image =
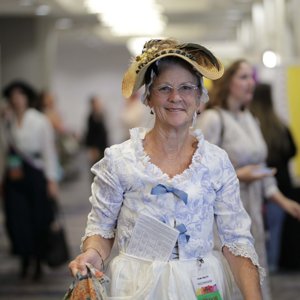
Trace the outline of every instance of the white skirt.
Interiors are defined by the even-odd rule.
[[[106,274],[111,280],[108,292],[108,299],[115,300],[131,299],[132,300],[152,300],[156,299],[163,300],[189,300],[196,299],[195,289],[193,285],[193,276],[195,275],[199,265],[197,259],[189,260],[172,260],[167,262],[151,261],[129,255],[124,253],[121,253],[110,261]],[[233,286],[233,277],[226,260],[220,252],[213,251],[203,258],[204,262],[203,264],[209,271],[215,279],[217,286],[223,300],[230,300]]]

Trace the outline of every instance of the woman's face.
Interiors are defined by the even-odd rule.
[[[252,100],[255,83],[253,76],[253,72],[252,68],[248,63],[244,62],[242,62],[239,67],[237,71],[232,78],[229,89],[231,98],[235,99],[237,101],[242,105],[246,105]]]
[[[192,119],[195,112],[199,107],[199,102],[200,92],[197,86],[197,77],[185,68],[177,64],[169,64],[163,67],[158,77],[154,81],[152,86],[150,89],[150,94],[148,102],[150,107],[154,110],[156,117],[156,122],[164,126],[181,127],[187,127],[191,125]]]
[[[44,96],[43,100],[43,104],[45,108],[53,108],[55,103],[54,102],[54,97],[49,93],[45,93]]]
[[[10,103],[14,111],[19,112],[25,111],[27,109],[28,105],[28,100],[26,95],[19,89],[15,89],[11,92],[10,99]]]

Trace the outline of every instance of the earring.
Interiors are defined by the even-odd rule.
[[[194,128],[196,124],[197,116],[197,111],[195,111],[193,115],[192,122],[192,128]]]

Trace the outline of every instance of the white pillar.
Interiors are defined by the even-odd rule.
[[[273,25],[274,31],[276,32],[275,47],[275,51],[279,56],[280,57],[282,62],[284,62],[287,56],[287,48],[291,46],[287,44],[286,27],[286,9],[285,1],[283,0],[274,0],[275,8],[275,22]]]
[[[40,84],[41,88],[46,89],[50,88],[51,86],[56,53],[57,45],[57,31],[55,30],[54,21],[52,18],[41,18],[37,20],[36,27],[36,31],[37,39],[36,37],[38,51],[38,55],[40,80]]]
[[[293,51],[294,56],[294,60],[298,62],[300,61],[300,19],[299,14],[300,16],[300,11],[299,0],[290,0],[289,3],[288,15],[289,21],[290,37],[293,42],[294,48],[294,53]]]

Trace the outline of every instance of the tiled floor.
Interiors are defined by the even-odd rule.
[[[17,300],[46,300],[61,299],[68,288],[72,280],[66,265],[54,270],[50,269],[45,269],[45,277],[38,283],[26,280],[21,281],[17,276],[18,264],[17,260],[8,254],[8,242],[3,227],[3,218],[1,210],[0,213],[0,299]],[[82,172],[77,180],[64,184],[61,189],[61,202],[64,215],[64,222],[72,256],[78,253],[80,240],[83,232],[89,207],[88,197],[89,195],[89,179],[86,165],[84,159],[82,159]],[[271,277],[273,300],[300,300],[300,273],[292,274],[280,274]]]

